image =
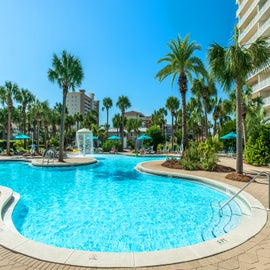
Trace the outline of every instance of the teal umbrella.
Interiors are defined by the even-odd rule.
[[[152,139],[152,137],[145,134],[144,134],[140,136],[136,139],[139,140],[148,140]]]
[[[32,138],[24,134],[19,134],[15,136],[14,135],[13,140],[24,140]]]
[[[227,134],[220,137],[220,138],[225,140],[236,139],[237,137],[236,133],[235,132],[231,132]]]
[[[111,135],[113,136],[108,137],[108,140],[120,140],[120,137],[115,135]]]

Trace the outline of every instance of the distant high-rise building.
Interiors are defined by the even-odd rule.
[[[236,15],[238,19],[238,27],[240,31],[239,40],[239,44],[248,46],[256,40],[260,36],[270,37],[270,1],[268,0],[237,0],[238,8]],[[266,116],[270,116],[270,66],[261,69],[249,76],[247,83],[252,87],[253,95],[255,97],[259,96],[263,98],[264,105],[263,105]]]
[[[70,115],[73,115],[79,112],[80,113],[84,115],[88,112],[92,110],[96,110],[98,116],[97,123],[99,126],[99,102],[98,100],[94,100],[94,93],[91,93],[88,95],[85,94],[86,90],[79,90],[79,92],[69,92],[67,93],[66,106]]]

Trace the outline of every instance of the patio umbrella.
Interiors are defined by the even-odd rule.
[[[142,135],[137,138],[137,140],[148,140],[153,138],[145,134]]]
[[[232,139],[236,139],[237,136],[235,132],[231,132],[227,134],[220,137],[222,139],[227,140]]]
[[[24,140],[32,138],[24,134],[19,134],[13,137],[14,140]]]
[[[142,142],[141,148],[142,147],[143,149],[143,141],[145,140],[149,140],[153,138],[145,134],[142,135],[137,138],[137,140],[141,140]]]
[[[115,135],[111,135],[113,136],[108,137],[108,140],[120,140],[120,137]]]

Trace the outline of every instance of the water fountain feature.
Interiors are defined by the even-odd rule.
[[[90,154],[93,154],[94,150],[93,141],[93,135],[91,130],[84,128],[79,130],[76,133],[76,139],[78,150],[83,156]]]

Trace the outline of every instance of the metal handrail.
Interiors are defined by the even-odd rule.
[[[266,172],[261,172],[259,173],[255,176],[244,186],[228,200],[220,207],[220,211],[221,210],[228,204],[237,196],[248,186],[253,182],[255,181],[258,176],[260,176],[265,175],[268,179],[268,209],[270,209],[270,175]]]
[[[47,157],[47,164],[49,164],[51,159],[53,160],[53,162],[54,164],[55,152],[54,150],[49,148],[50,149],[47,149],[43,157],[42,164],[44,164],[44,161]]]

